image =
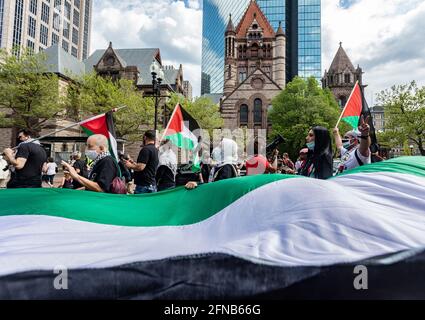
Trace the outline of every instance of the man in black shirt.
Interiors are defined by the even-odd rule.
[[[76,169],[66,162],[62,160],[62,165],[64,165],[73,179],[78,181],[87,190],[98,192],[111,193],[111,185],[113,181],[118,175],[117,164],[108,151],[108,141],[106,137],[102,135],[93,135],[88,138],[87,142],[86,157],[94,161],[88,178],[83,177],[77,173]]]
[[[134,169],[134,180],[136,185],[135,194],[152,193],[157,192],[156,181],[155,177],[159,162],[158,151],[155,145],[156,141],[156,135],[155,131],[147,131],[144,136],[143,139],[144,146],[140,152],[136,163],[132,159],[125,161],[125,165],[130,169]]]
[[[31,137],[31,132],[25,129],[18,132],[18,138],[21,142],[18,147],[15,155],[12,149],[8,148],[3,151],[5,158],[15,169],[12,179],[8,182],[7,188],[42,188],[42,178],[41,180],[42,173],[47,171],[46,163],[47,157],[45,150],[40,145],[38,141],[34,141]]]

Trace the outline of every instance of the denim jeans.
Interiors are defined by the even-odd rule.
[[[157,190],[156,186],[151,185],[149,186],[143,186],[137,185],[135,190],[134,194],[139,194],[156,193],[157,191]]]

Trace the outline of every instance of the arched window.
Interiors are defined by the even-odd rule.
[[[247,125],[248,123],[248,106],[245,104],[244,104],[240,106],[240,125]]]
[[[262,122],[262,100],[260,99],[255,99],[254,102],[254,123],[257,124],[261,124]]]

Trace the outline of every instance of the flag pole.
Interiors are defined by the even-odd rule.
[[[346,110],[351,99],[353,94],[354,94],[356,87],[359,83],[358,80],[357,80],[355,85],[350,95],[349,99],[348,99],[344,108],[335,127],[336,128],[338,127]]]
[[[74,127],[78,126],[82,123],[88,121],[92,119],[100,116],[107,113],[103,113],[88,119],[78,122],[65,127],[54,131],[45,135],[35,139],[32,139],[32,142],[39,141],[51,136],[55,134],[60,132],[65,131]],[[124,108],[127,108],[127,106],[122,106],[113,109],[110,111],[114,113]],[[17,147],[13,148],[16,149]]]
[[[180,106],[180,103],[177,103],[174,109],[169,121],[160,141],[158,142],[161,143],[163,141],[167,131],[168,130],[171,123],[171,121],[177,110],[177,107]]]

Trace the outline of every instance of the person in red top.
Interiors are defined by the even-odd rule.
[[[271,173],[275,173],[277,170],[277,168],[272,166],[265,156],[259,154],[258,149],[259,151],[258,141],[254,141],[254,156],[250,158],[247,160],[245,165],[246,169],[246,174],[247,176],[263,174]]]

